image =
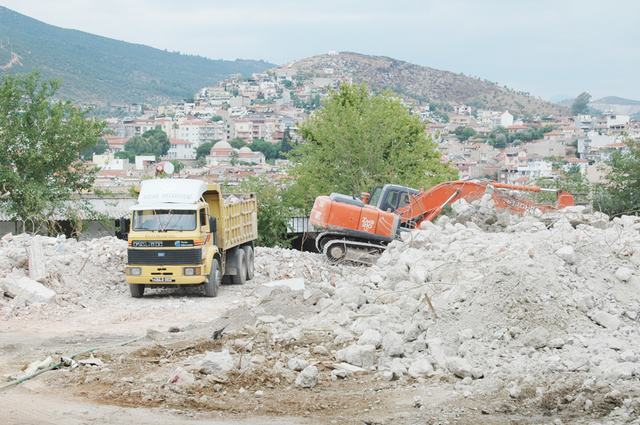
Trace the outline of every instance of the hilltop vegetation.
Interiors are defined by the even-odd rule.
[[[97,104],[135,102],[148,102],[153,103],[190,97],[198,90],[236,73],[247,75],[268,69],[274,65],[263,61],[247,60],[215,60],[165,51],[142,45],[129,43],[74,30],[65,29],[49,25],[0,6],[0,74],[28,72],[37,69],[44,78],[56,78],[62,81],[59,94],[76,101]]]

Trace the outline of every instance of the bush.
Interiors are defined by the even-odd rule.
[[[282,191],[280,187],[264,178],[251,177],[241,183],[240,188],[240,192],[255,192],[258,204],[258,236],[257,245],[269,247],[290,247],[290,240],[287,238],[288,222],[292,212],[290,208],[286,205],[281,195]]]

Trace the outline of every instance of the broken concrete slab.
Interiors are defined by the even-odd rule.
[[[4,291],[10,294],[19,301],[23,301],[29,303],[48,303],[52,301],[56,295],[54,291],[46,287],[40,283],[30,278],[19,273],[13,272],[0,281],[0,286],[4,288]]]

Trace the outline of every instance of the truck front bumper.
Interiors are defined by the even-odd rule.
[[[204,273],[204,265],[156,266],[132,265],[125,268],[125,279],[128,284],[163,285],[193,285],[207,282],[207,277]],[[191,275],[185,275],[185,268],[191,268],[198,273]]]

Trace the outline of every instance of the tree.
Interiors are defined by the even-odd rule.
[[[229,143],[233,148],[238,149],[243,148],[241,147],[247,146],[247,144],[243,139],[237,138],[233,138]]]
[[[155,128],[147,131],[140,136],[134,136],[125,143],[124,150],[135,155],[153,155],[159,158],[167,154],[170,147],[170,143],[167,134],[162,130],[160,126],[156,126]]]
[[[265,155],[265,159],[270,160],[280,157],[280,143],[275,144],[270,142],[268,142],[262,139],[255,139],[250,146],[252,151],[261,152]]]
[[[173,160],[171,161],[170,161],[174,167],[174,173],[178,174],[185,168],[185,164],[182,162],[177,160]]]
[[[255,192],[258,204],[258,236],[257,245],[262,246],[274,247],[272,246],[288,247],[290,244],[287,238],[287,226],[289,218],[292,216],[292,212],[283,199],[282,195],[283,191],[275,184],[265,178],[249,177],[240,183],[240,190],[243,192]]]
[[[109,148],[108,144],[105,139],[101,138],[94,145],[84,149],[81,153],[81,158],[84,160],[92,160],[94,154],[99,155],[104,154]]]
[[[196,148],[196,159],[199,159],[204,158],[209,155],[211,149],[215,143],[216,142],[205,142],[201,144]]]
[[[591,95],[587,92],[583,92],[575,98],[571,108],[572,114],[575,115],[588,113],[589,109],[588,105],[591,98]]]
[[[458,126],[454,131],[454,133],[458,138],[461,141],[465,141],[472,137],[474,137],[477,133],[473,128],[462,126]]]
[[[598,209],[610,215],[637,214],[640,212],[640,142],[636,141],[627,141],[628,152],[614,152],[607,164],[610,170],[607,176],[607,183],[597,188],[594,195],[594,206]]]
[[[457,178],[457,170],[442,162],[435,144],[426,136],[424,124],[404,107],[398,98],[389,93],[371,95],[365,85],[353,85],[343,84],[338,91],[332,92],[324,102],[324,107],[306,120],[300,128],[304,142],[297,145],[289,156],[295,162],[292,171],[295,182],[290,189],[291,193],[289,199],[303,209],[309,210],[316,196],[333,192],[356,194],[380,184],[393,183],[419,188],[427,187],[442,181]]]
[[[33,232],[39,224],[46,222],[50,214],[61,209],[73,193],[91,188],[95,175],[95,168],[80,161],[80,152],[97,145],[105,126],[103,122],[87,118],[87,114],[67,101],[53,100],[59,85],[56,81],[41,81],[37,73],[22,75],[6,75],[0,83],[0,197],[0,207],[3,211],[20,220],[29,221]]]
[[[292,144],[291,143],[292,139],[290,133],[290,129],[288,125],[283,132],[283,137],[280,143],[280,152],[285,154],[292,150],[293,148]]]
[[[538,179],[535,184],[541,187],[556,189],[570,193],[574,196],[574,200],[579,204],[584,204],[589,202],[589,197],[591,192],[591,188],[588,182],[584,176],[579,165],[571,165],[563,171],[557,179],[545,178]],[[551,204],[556,202],[556,194],[552,192],[540,192],[536,194],[536,201]]]

